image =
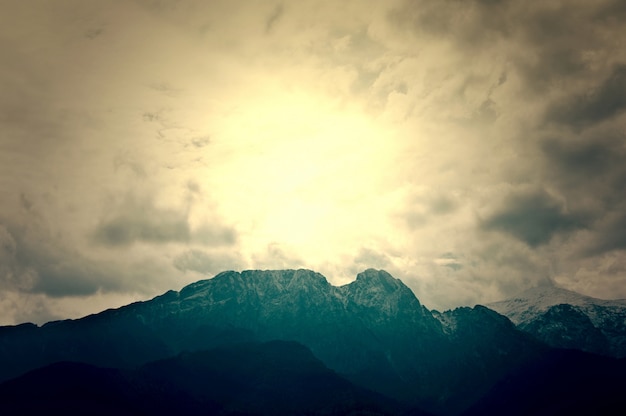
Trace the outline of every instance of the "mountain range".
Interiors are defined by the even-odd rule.
[[[488,307],[506,316],[522,330],[554,347],[578,349],[589,352],[621,358],[626,357],[626,300],[600,300],[558,287],[545,285],[530,289],[510,299],[499,302],[488,304]]]
[[[526,310],[536,311],[530,321],[515,318],[524,311],[498,304],[504,315],[484,306],[465,307],[443,312],[427,310],[407,286],[384,271],[370,269],[359,274],[354,282],[340,287],[331,285],[323,276],[310,270],[228,271],[149,300],[78,319],[51,322],[39,327],[29,323],[0,329],[0,399],[13,413],[31,396],[30,407],[49,408],[51,398],[63,411],[78,414],[105,402],[113,406],[107,414],[169,414],[174,405],[178,414],[444,414],[499,414],[503,407],[498,398],[506,392],[508,403],[529,402],[548,408],[554,403],[535,397],[543,392],[527,387],[534,378],[558,380],[556,367],[547,365],[558,355],[560,366],[598,368],[614,388],[626,387],[623,359],[588,353],[554,355],[554,348],[523,323],[534,322],[539,326],[542,309],[528,297]],[[571,376],[567,381],[593,392],[589,372],[581,371],[578,378]],[[586,403],[603,396],[595,392]],[[528,388],[510,390],[511,384]],[[582,395],[567,402],[575,405]]]

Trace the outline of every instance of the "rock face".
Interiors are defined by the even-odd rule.
[[[503,374],[540,354],[544,347],[514,327],[508,319],[484,307],[462,308],[444,313],[432,312],[423,307],[410,289],[384,271],[369,269],[358,275],[354,282],[340,287],[331,286],[322,275],[308,270],[296,270],[225,272],[185,287],[180,292],[170,291],[147,302],[140,302],[80,319],[54,322],[39,327],[28,325],[0,329],[0,381],[58,361],[76,361],[104,367],[133,368],[148,362],[174,356],[184,351],[198,351],[244,343],[277,340],[294,341],[304,345],[329,368],[357,384],[404,402],[438,412],[455,413],[468,406],[489,389]]]
[[[417,351],[424,351],[433,340],[444,338],[438,321],[422,306],[409,288],[383,271],[368,270],[358,275],[356,281],[341,287],[331,286],[322,275],[308,270],[282,270],[278,271],[263,271],[225,272],[209,280],[202,281],[183,288],[179,293],[170,293],[161,298],[136,306],[136,316],[156,333],[169,335],[163,339],[173,351],[202,347],[213,340],[221,338],[230,333],[234,337],[248,337],[261,340],[284,339],[299,341],[307,346],[330,367],[342,373],[349,374],[365,371],[364,365],[378,358],[393,366],[395,362],[402,359],[397,345],[409,345]],[[396,367],[404,369],[405,362],[397,362]]]
[[[584,351],[621,358],[626,356],[626,300],[603,300],[581,295],[574,292],[552,286],[543,286],[526,291],[511,299],[486,305],[492,309],[508,317],[522,330],[554,347],[579,349]]]

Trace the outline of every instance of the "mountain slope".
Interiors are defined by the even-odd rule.
[[[448,360],[441,371],[449,374],[442,395],[450,394],[452,399],[445,409],[456,414],[474,403],[492,387],[495,381],[504,377],[512,370],[535,360],[547,351],[544,346],[529,335],[517,330],[510,320],[494,311],[482,306],[475,306],[474,308],[464,307],[444,312],[433,311],[433,315],[442,322],[443,327],[451,342],[450,350],[447,354]]]
[[[547,352],[537,359],[513,371],[501,380],[487,395],[465,412],[463,416],[509,415],[513,416],[532,415],[622,415],[626,406],[626,398],[623,393],[626,389],[626,361],[622,359],[615,359],[572,350],[561,350],[555,349]]]
[[[177,414],[190,416],[211,414],[220,415],[287,415],[296,414],[325,415],[341,415],[361,412],[371,415],[385,415],[398,414],[401,408],[391,400],[369,391],[356,387],[327,368],[302,345],[291,342],[274,341],[267,343],[248,343],[194,353],[186,353],[173,358],[153,362],[131,371],[123,371],[70,362],[57,363],[31,372],[16,379],[0,384],[0,414],[35,414],[41,412],[72,415],[85,414],[112,415],[156,415]]]
[[[529,333],[553,347],[578,349],[589,352],[616,357],[626,357],[626,300],[602,300],[586,296],[554,286],[542,286],[528,290],[513,298],[504,301],[488,304],[488,307],[508,317],[522,330]]]

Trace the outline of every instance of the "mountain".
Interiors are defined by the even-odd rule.
[[[185,287],[179,292],[170,291],[147,302],[140,302],[80,319],[51,322],[40,328],[30,324],[0,329],[0,358],[10,357],[0,368],[0,378],[5,378],[9,368],[17,368],[26,361],[36,368],[47,362],[75,359],[105,366],[124,366],[170,356],[185,350],[205,349],[226,343],[252,340],[291,339],[305,344],[326,363],[344,373],[363,371],[362,365],[364,361],[387,360],[382,352],[410,342],[413,351],[425,353],[433,339],[443,338],[438,321],[421,305],[409,288],[386,273],[369,270],[360,274],[354,282],[341,287],[331,286],[321,274],[306,270],[224,272],[211,279],[200,281]]]
[[[51,322],[40,327],[28,325],[0,328],[0,380],[6,380],[56,362],[71,361],[131,371],[139,366],[185,353],[276,340],[293,341],[305,346],[326,366],[354,384],[392,398],[407,405],[441,414],[458,414],[481,398],[501,379],[512,370],[541,357],[548,347],[516,328],[506,317],[484,307],[460,308],[442,313],[426,309],[407,286],[384,271],[370,269],[360,273],[352,283],[337,287],[329,284],[323,276],[310,270],[228,271],[187,286],[178,292],[170,291],[153,299],[106,311],[80,319]]]
[[[466,416],[505,415],[513,416],[534,415],[566,416],[573,415],[623,415],[626,407],[626,360],[600,356],[574,350],[553,349],[537,359],[511,372],[494,386],[484,397],[462,414]]]
[[[324,366],[305,346],[292,342],[275,341],[266,343],[243,343],[201,352],[187,353],[171,358],[149,363],[131,371],[125,371],[71,362],[61,362],[35,370],[13,380],[0,384],[0,414],[24,414],[55,413],[69,415],[87,414],[106,415],[163,415],[176,414],[189,416],[202,415],[289,415],[298,414],[321,415],[345,415],[352,414],[385,415],[399,414],[402,409],[398,404],[375,393],[355,386]]]
[[[528,290],[513,298],[504,301],[488,304],[488,307],[506,316],[517,325],[517,327],[554,347],[579,349],[584,351],[621,358],[626,356],[626,300],[602,300],[586,296],[564,289],[553,286],[542,286]]]
[[[516,329],[514,324],[507,318],[483,306],[478,305],[472,308],[463,307],[441,313],[433,310],[432,314],[442,323],[442,327],[449,340],[449,350],[444,353],[447,358],[446,365],[439,369],[447,376],[440,392],[441,397],[451,395],[443,409],[453,414],[457,414],[480,398],[493,386],[494,382],[505,376],[512,370],[541,357],[546,350],[543,345],[530,336]],[[432,407],[438,410],[443,408]]]

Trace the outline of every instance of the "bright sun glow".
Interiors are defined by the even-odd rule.
[[[370,231],[376,228],[371,219],[384,216],[370,213],[377,205],[368,202],[382,191],[383,179],[379,174],[390,171],[395,149],[388,140],[390,132],[357,108],[349,108],[321,95],[289,92],[282,95],[262,97],[239,108],[223,125],[216,144],[223,154],[229,154],[228,163],[220,164],[218,176],[212,176],[213,186],[220,187],[222,192],[235,193],[223,205],[224,210],[234,217],[247,218],[255,226],[255,240],[280,241],[299,246],[314,244],[326,235],[353,232],[355,217],[368,218]],[[220,178],[238,178],[238,182],[220,183]]]

